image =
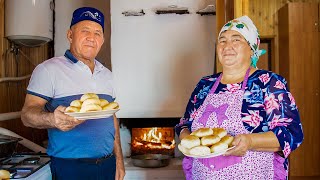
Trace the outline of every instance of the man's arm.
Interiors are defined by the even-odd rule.
[[[115,133],[114,148],[114,152],[116,159],[116,180],[120,180],[124,179],[125,174],[125,170],[124,165],[122,151],[120,141],[120,135],[119,124],[117,119],[115,115],[114,116],[114,121]]]
[[[57,128],[63,131],[67,131],[73,128],[82,122],[70,116],[64,114],[65,107],[60,106],[52,113],[46,112],[44,111],[44,107],[47,102],[46,100],[39,97],[33,95],[27,94],[26,97],[24,105],[22,109],[21,119],[24,125],[30,127],[42,129],[53,128]]]

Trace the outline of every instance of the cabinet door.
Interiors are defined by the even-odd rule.
[[[319,142],[320,136],[319,130],[320,124],[320,119],[319,112],[320,108],[319,89],[320,84],[319,81],[320,74],[319,65],[320,56],[319,47],[319,35],[318,28],[316,24],[318,20],[318,4],[312,3],[289,3],[289,74],[289,86],[298,106],[305,137],[303,142],[300,147],[290,155],[290,176],[320,176],[320,140]]]

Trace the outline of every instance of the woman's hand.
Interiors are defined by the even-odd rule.
[[[226,152],[225,155],[244,156],[248,150],[260,151],[267,152],[276,152],[281,150],[280,145],[277,138],[273,132],[269,131],[268,132],[260,133],[245,134],[241,134],[237,135],[232,143],[232,146],[236,146],[234,148]]]
[[[252,140],[250,136],[250,134],[240,134],[236,136],[232,143],[232,146],[236,146],[234,148],[226,152],[224,155],[229,156],[227,155],[240,156],[244,156],[248,150],[250,150],[252,146]]]
[[[180,139],[181,140],[185,137],[191,134],[191,132],[186,128],[184,129],[180,132],[179,140]]]

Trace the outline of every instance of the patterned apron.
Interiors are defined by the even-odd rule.
[[[187,179],[189,180],[193,179],[196,180],[201,179],[205,180],[210,179],[239,179],[243,180],[248,179],[255,179],[259,180],[266,179],[274,179],[274,172],[273,161],[275,152],[268,152],[248,151],[243,157],[233,156],[221,156],[210,158],[201,159],[195,158],[185,157],[183,161],[183,168]],[[221,92],[217,94],[214,93],[218,86],[222,77],[222,73],[218,78],[201,106],[197,109],[196,116],[191,126],[192,131],[205,127],[211,127],[209,128],[220,127],[226,129],[228,133],[234,136],[240,134],[249,134],[250,132],[244,128],[241,116],[241,112],[243,97],[248,78],[249,77],[250,67],[246,73],[242,87],[242,88],[232,92]]]

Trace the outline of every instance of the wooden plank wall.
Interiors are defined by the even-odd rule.
[[[52,56],[53,52],[52,43],[47,44],[40,47],[34,48],[26,48],[24,47],[20,48],[21,53],[18,52],[18,56],[11,52],[10,51],[11,46],[9,41],[4,37],[4,0],[0,0],[0,63],[1,65],[5,64],[5,68],[0,68],[0,72],[1,76],[5,75],[7,77],[15,77],[24,76],[30,74],[33,70],[36,65],[47,59]],[[26,88],[30,79],[12,82],[0,82],[0,113],[6,113],[10,112],[21,111],[26,93]],[[20,119],[14,119],[16,120],[0,121],[0,127],[8,129],[28,139],[37,143],[37,144],[41,144],[43,140],[47,139],[46,130],[39,130],[30,128],[26,128],[22,123]],[[20,54],[23,53],[27,58]],[[30,63],[28,59],[30,59]]]
[[[262,37],[274,37],[275,56],[275,60],[273,68],[276,73],[279,73],[279,58],[278,35],[278,15],[277,13],[279,9],[289,2],[309,2],[320,3],[320,0],[264,0],[234,0],[235,4],[234,10],[235,18],[244,15],[248,15],[253,21],[257,27]]]

